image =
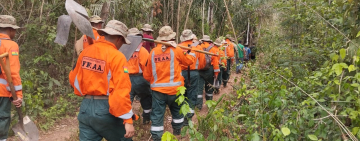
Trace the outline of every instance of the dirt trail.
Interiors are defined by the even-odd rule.
[[[76,117],[70,117],[60,120],[54,124],[55,125],[45,132],[41,130],[40,136],[40,140],[38,141],[51,141],[78,140],[77,134],[78,130],[78,122]],[[145,141],[149,140],[151,135],[150,132],[150,125],[143,125],[141,122],[142,118],[134,123],[135,129],[137,131],[135,137],[132,139],[135,141]],[[222,85],[220,89],[220,94],[218,94],[214,95],[213,100],[217,100],[224,94],[229,94],[233,89],[231,85],[235,84],[234,83],[234,78],[238,77],[239,79],[241,76],[241,74],[232,73],[227,87],[225,89]],[[170,131],[168,132],[172,133],[171,120],[172,120],[170,112],[168,108],[166,110],[164,122],[165,131]],[[134,101],[133,106],[133,110],[136,114],[141,115],[141,113],[142,109],[140,104],[139,101]],[[208,111],[207,107],[204,102],[202,110],[198,113],[200,113],[200,115],[206,115]],[[10,141],[17,141],[16,137],[12,137],[7,140]],[[196,125],[196,122],[197,124],[196,118],[197,120],[196,115],[192,118]],[[188,140],[188,138],[182,138],[178,140]],[[205,103],[205,98],[204,101]]]

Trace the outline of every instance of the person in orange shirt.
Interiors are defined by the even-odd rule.
[[[121,22],[116,20],[110,20],[106,27],[97,31],[106,38],[104,40],[100,40],[92,45],[81,53],[73,69],[69,75],[69,81],[73,88],[75,94],[84,98],[81,104],[78,116],[80,132],[79,135],[80,140],[96,140],[100,141],[103,137],[107,140],[132,140],[131,138],[135,132],[133,125],[133,120],[139,118],[133,113],[130,98],[131,84],[128,72],[128,69],[126,65],[127,61],[124,55],[118,50],[125,43],[130,45],[130,41],[126,39],[128,32],[127,26]]]
[[[185,87],[187,88],[185,92],[185,97],[187,97],[187,99],[186,100],[190,107],[190,113],[187,114],[185,119],[184,122],[184,126],[188,126],[188,120],[191,120],[194,115],[194,110],[197,99],[198,89],[198,81],[200,77],[198,70],[199,64],[198,57],[200,57],[200,53],[192,51],[191,50],[190,55],[192,55],[195,57],[195,61],[193,62],[197,62],[190,65],[181,65],[182,72],[182,76],[185,78]],[[192,48],[195,49],[197,48],[197,44],[193,42],[194,38],[196,38],[196,37],[192,32],[191,30],[187,29],[183,31],[181,37],[180,35],[180,39],[181,43],[179,45]]]
[[[96,30],[102,29],[104,21],[98,16],[96,15],[90,17],[90,22],[93,28],[93,31],[95,39],[93,39],[89,37],[89,38],[85,35],[83,35],[83,50],[90,46],[92,44],[100,40],[104,40],[104,36],[99,35],[98,31]]]
[[[226,39],[225,39],[227,46],[225,49],[225,53],[227,58],[227,69],[228,70],[224,71],[223,78],[223,83],[224,87],[226,87],[229,79],[230,77],[232,61],[234,58],[234,46],[232,42],[231,43],[230,38],[233,38],[229,35],[226,35]]]
[[[5,72],[1,69],[0,78],[0,118],[1,116],[0,125],[0,140],[6,140],[8,136],[8,133],[11,121],[11,103],[17,107],[22,107],[22,97],[23,99],[22,90],[22,85],[20,76],[19,71],[20,71],[19,52],[19,47],[17,43],[11,40],[15,37],[16,29],[21,28],[16,25],[16,20],[14,17],[7,15],[0,15],[0,54],[8,52],[9,56],[11,75],[15,88],[17,99],[13,99],[11,94],[10,89],[6,80]],[[0,60],[5,62],[4,60]]]
[[[152,137],[154,141],[160,141],[164,130],[163,121],[166,108],[166,105],[168,105],[172,115],[172,126],[174,135],[180,135],[181,130],[184,119],[184,115],[180,114],[180,109],[181,105],[178,105],[175,101],[177,98],[177,88],[184,86],[184,79],[181,75],[181,68],[180,64],[187,66],[193,64],[195,58],[191,55],[181,49],[174,43],[176,35],[173,31],[170,26],[165,26],[160,29],[159,34],[158,40],[166,42],[170,42],[173,46],[166,46],[161,44],[157,44],[157,45],[150,53],[143,75],[146,80],[150,82],[150,86],[152,90],[152,111],[150,116],[151,122],[151,131]]]
[[[219,56],[220,70],[221,70],[219,74],[219,77],[217,77],[217,80],[215,84],[215,92],[217,95],[220,91],[220,85],[221,87],[223,77],[225,72],[227,72],[227,59],[224,51],[227,45],[224,43],[227,43],[223,41],[222,43],[214,43],[216,48],[220,49],[219,50]],[[221,40],[220,38],[219,40]]]
[[[132,87],[131,89],[130,96],[131,101],[133,102],[134,98],[136,95],[140,97],[140,102],[143,109],[143,124],[146,124],[150,122],[150,114],[152,106],[152,98],[151,94],[150,83],[144,79],[143,75],[143,71],[145,68],[146,63],[149,55],[149,52],[142,46],[143,42],[142,42],[133,54],[130,59],[127,63],[129,73]],[[128,35],[137,36],[143,36],[137,28],[131,28]]]
[[[200,77],[199,81],[198,94],[198,98],[196,104],[197,109],[202,109],[203,103],[203,96],[204,84],[205,86],[205,99],[208,100],[212,100],[213,96],[214,89],[213,87],[214,81],[217,78],[220,71],[219,60],[219,56],[214,56],[206,55],[204,56],[210,58],[208,59],[204,59],[205,62],[199,63],[201,67],[199,71]],[[201,48],[205,51],[207,51],[216,54],[220,53],[219,52],[218,48],[215,48],[213,43],[208,35],[204,35],[203,39],[200,40],[202,41]],[[204,64],[206,65],[201,65]]]

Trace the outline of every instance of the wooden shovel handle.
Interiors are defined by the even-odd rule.
[[[144,38],[143,39],[144,41],[155,42],[153,43],[162,44],[168,46],[172,46],[170,43],[161,41],[155,40]],[[206,51],[193,49],[193,51],[205,54],[214,56],[218,56],[217,54],[211,53]],[[192,48],[179,45],[177,45],[177,47],[181,47],[180,48],[188,50],[192,50]]]

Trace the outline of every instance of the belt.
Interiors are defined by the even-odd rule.
[[[85,95],[85,97],[83,98],[90,99],[108,99],[108,96],[97,96],[89,95]]]
[[[130,74],[130,76],[142,76],[144,74],[142,73],[139,73],[135,74]]]

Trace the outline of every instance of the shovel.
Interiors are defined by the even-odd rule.
[[[93,32],[92,27],[89,21],[89,17],[85,8],[73,0],[66,0],[65,5],[65,7],[69,15],[63,15],[59,17],[57,27],[57,33],[55,43],[57,43],[61,45],[66,45],[68,38],[70,30],[70,26],[73,22],[77,28],[90,39],[90,38],[95,39]]]
[[[16,107],[16,110],[19,116],[19,122],[15,125],[12,128],[12,129],[16,135],[20,138],[21,141],[38,141],[39,139],[39,132],[34,122],[30,120],[31,119],[27,116],[23,117],[21,107]],[[1,54],[0,57],[1,59],[5,57],[6,57],[6,66],[2,60],[0,60],[0,62],[1,66],[5,73],[11,92],[13,99],[16,100],[17,98],[17,96],[15,92],[15,87],[14,87],[11,75],[9,58],[8,57],[8,53],[3,53],[5,54]]]

